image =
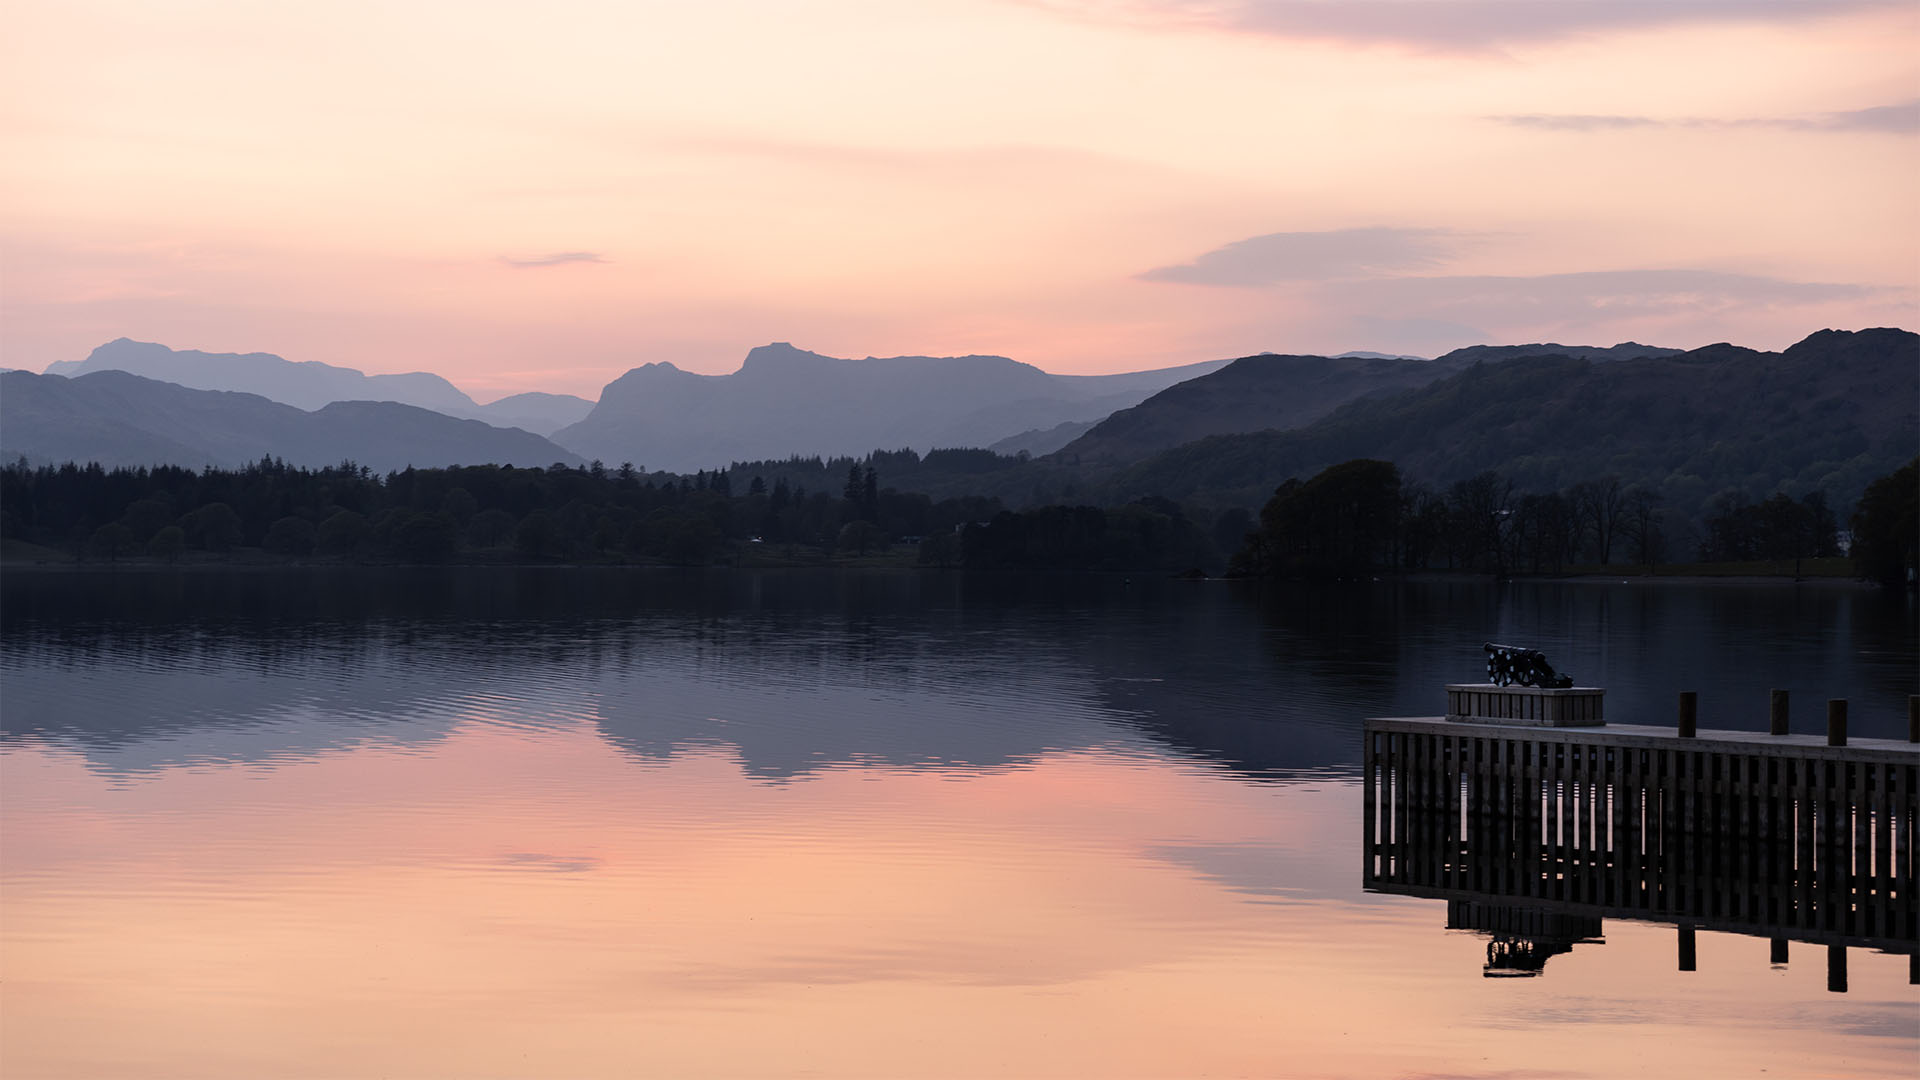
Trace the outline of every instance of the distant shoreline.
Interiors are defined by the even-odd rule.
[[[367,563],[278,557],[250,550],[225,559],[200,557],[171,562],[145,557],[132,557],[114,561],[80,560],[47,548],[25,553],[11,544],[0,555],[0,573],[68,574],[110,572],[255,573],[287,570],[360,571],[470,570],[616,570],[643,571],[736,570],[968,572],[967,568],[921,565],[904,552],[848,558],[825,557],[807,560],[762,559],[694,565],[653,562],[532,562],[512,560],[457,560],[440,563]],[[1776,572],[1737,572],[1745,568],[1716,564],[1717,570],[1689,573],[1683,564],[1660,566],[1652,574],[1639,567],[1624,573],[1594,569],[1568,573],[1515,574],[1502,578],[1483,572],[1425,570],[1373,575],[1369,583],[1492,583],[1725,586],[1790,585],[1867,590],[1879,589],[1876,583],[1839,572],[1830,564],[1847,560],[1818,560],[1825,565],[1796,577],[1789,568]],[[1030,570],[974,569],[972,573],[1177,579],[1184,576],[1157,570]],[[1333,584],[1334,580],[1229,578],[1223,575],[1208,575],[1190,580],[1266,582],[1270,584]]]

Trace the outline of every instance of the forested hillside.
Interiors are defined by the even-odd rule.
[[[1817,490],[1844,513],[1871,479],[1895,469],[1920,450],[1920,336],[1899,329],[1822,331],[1778,354],[1715,345],[1675,356],[1604,362],[1567,358],[1532,358],[1478,365],[1417,390],[1354,402],[1302,429],[1208,438],[1167,451],[1103,480],[1109,502],[1150,494],[1222,505],[1257,506],[1286,478],[1311,476],[1329,465],[1362,457],[1395,461],[1409,481],[1439,488],[1493,469],[1527,490],[1554,490],[1605,474],[1656,493],[1671,511],[1697,517],[1722,492],[1760,498],[1779,490],[1795,496]]]
[[[1304,426],[1352,400],[1420,387],[1461,368],[1456,363],[1401,359],[1262,354],[1240,358],[1218,371],[1171,386],[1133,407],[1119,410],[1058,451],[1060,462],[1073,466],[1123,465],[1207,436]]]

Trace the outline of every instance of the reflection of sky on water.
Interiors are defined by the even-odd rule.
[[[1609,921],[1605,945],[1555,957],[1542,979],[1483,980],[1484,936],[1446,932],[1444,904],[1361,892],[1356,760],[1362,716],[1435,711],[1440,682],[1471,675],[1486,637],[1540,644],[1561,666],[1609,684],[1612,714],[1664,703],[1678,684],[1721,698],[1775,673],[1792,678],[1804,710],[1840,682],[1858,686],[1856,717],[1903,702],[1912,632],[1854,592],[1427,585],[1257,594],[1224,583],[894,575],[453,573],[413,581],[380,575],[113,575],[0,581],[4,921],[0,921],[0,1073],[257,1075],[293,1060],[314,1075],[551,1074],[1112,1075],[1715,1075],[1774,1069],[1902,1076],[1916,1048],[1903,958],[1858,956],[1849,996],[1827,996],[1813,949],[1769,970],[1763,940],[1702,933],[1698,973],[1674,972],[1672,928]]]

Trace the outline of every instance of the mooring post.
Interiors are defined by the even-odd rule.
[[[1838,747],[1847,745],[1847,716],[1848,704],[1846,699],[1829,699],[1827,711],[1827,745]]]
[[[1682,923],[1678,927],[1678,970],[1684,972],[1697,971],[1696,934],[1694,925]]]
[[[1678,735],[1682,738],[1696,738],[1697,722],[1697,693],[1693,691],[1684,691],[1679,693],[1678,714]]]
[[[1828,945],[1828,967],[1827,988],[1829,992],[1846,993],[1848,989],[1847,962],[1847,946],[1837,945]]]
[[[1785,689],[1771,689],[1770,694],[1770,721],[1769,734],[1777,736],[1789,734],[1789,691]]]
[[[1784,966],[1788,963],[1788,939],[1783,937],[1772,937],[1770,941],[1770,964]]]
[[[1920,695],[1909,695],[1908,726],[1908,742],[1920,743]]]

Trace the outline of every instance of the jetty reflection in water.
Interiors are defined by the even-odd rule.
[[[1805,736],[1774,738],[1713,733],[1685,741],[1662,729],[1628,726],[1556,729],[1409,719],[1369,721],[1365,737],[1363,835],[1365,889],[1447,901],[1446,927],[1487,935],[1486,976],[1539,976],[1551,957],[1604,942],[1604,919],[1631,919],[1676,925],[1679,970],[1697,968],[1697,929],[1770,938],[1772,964],[1785,964],[1791,940],[1826,946],[1829,991],[1847,991],[1847,949],[1906,955],[1910,982],[1920,983],[1920,900],[1914,864],[1920,753],[1909,744],[1873,739],[1833,748]]]

